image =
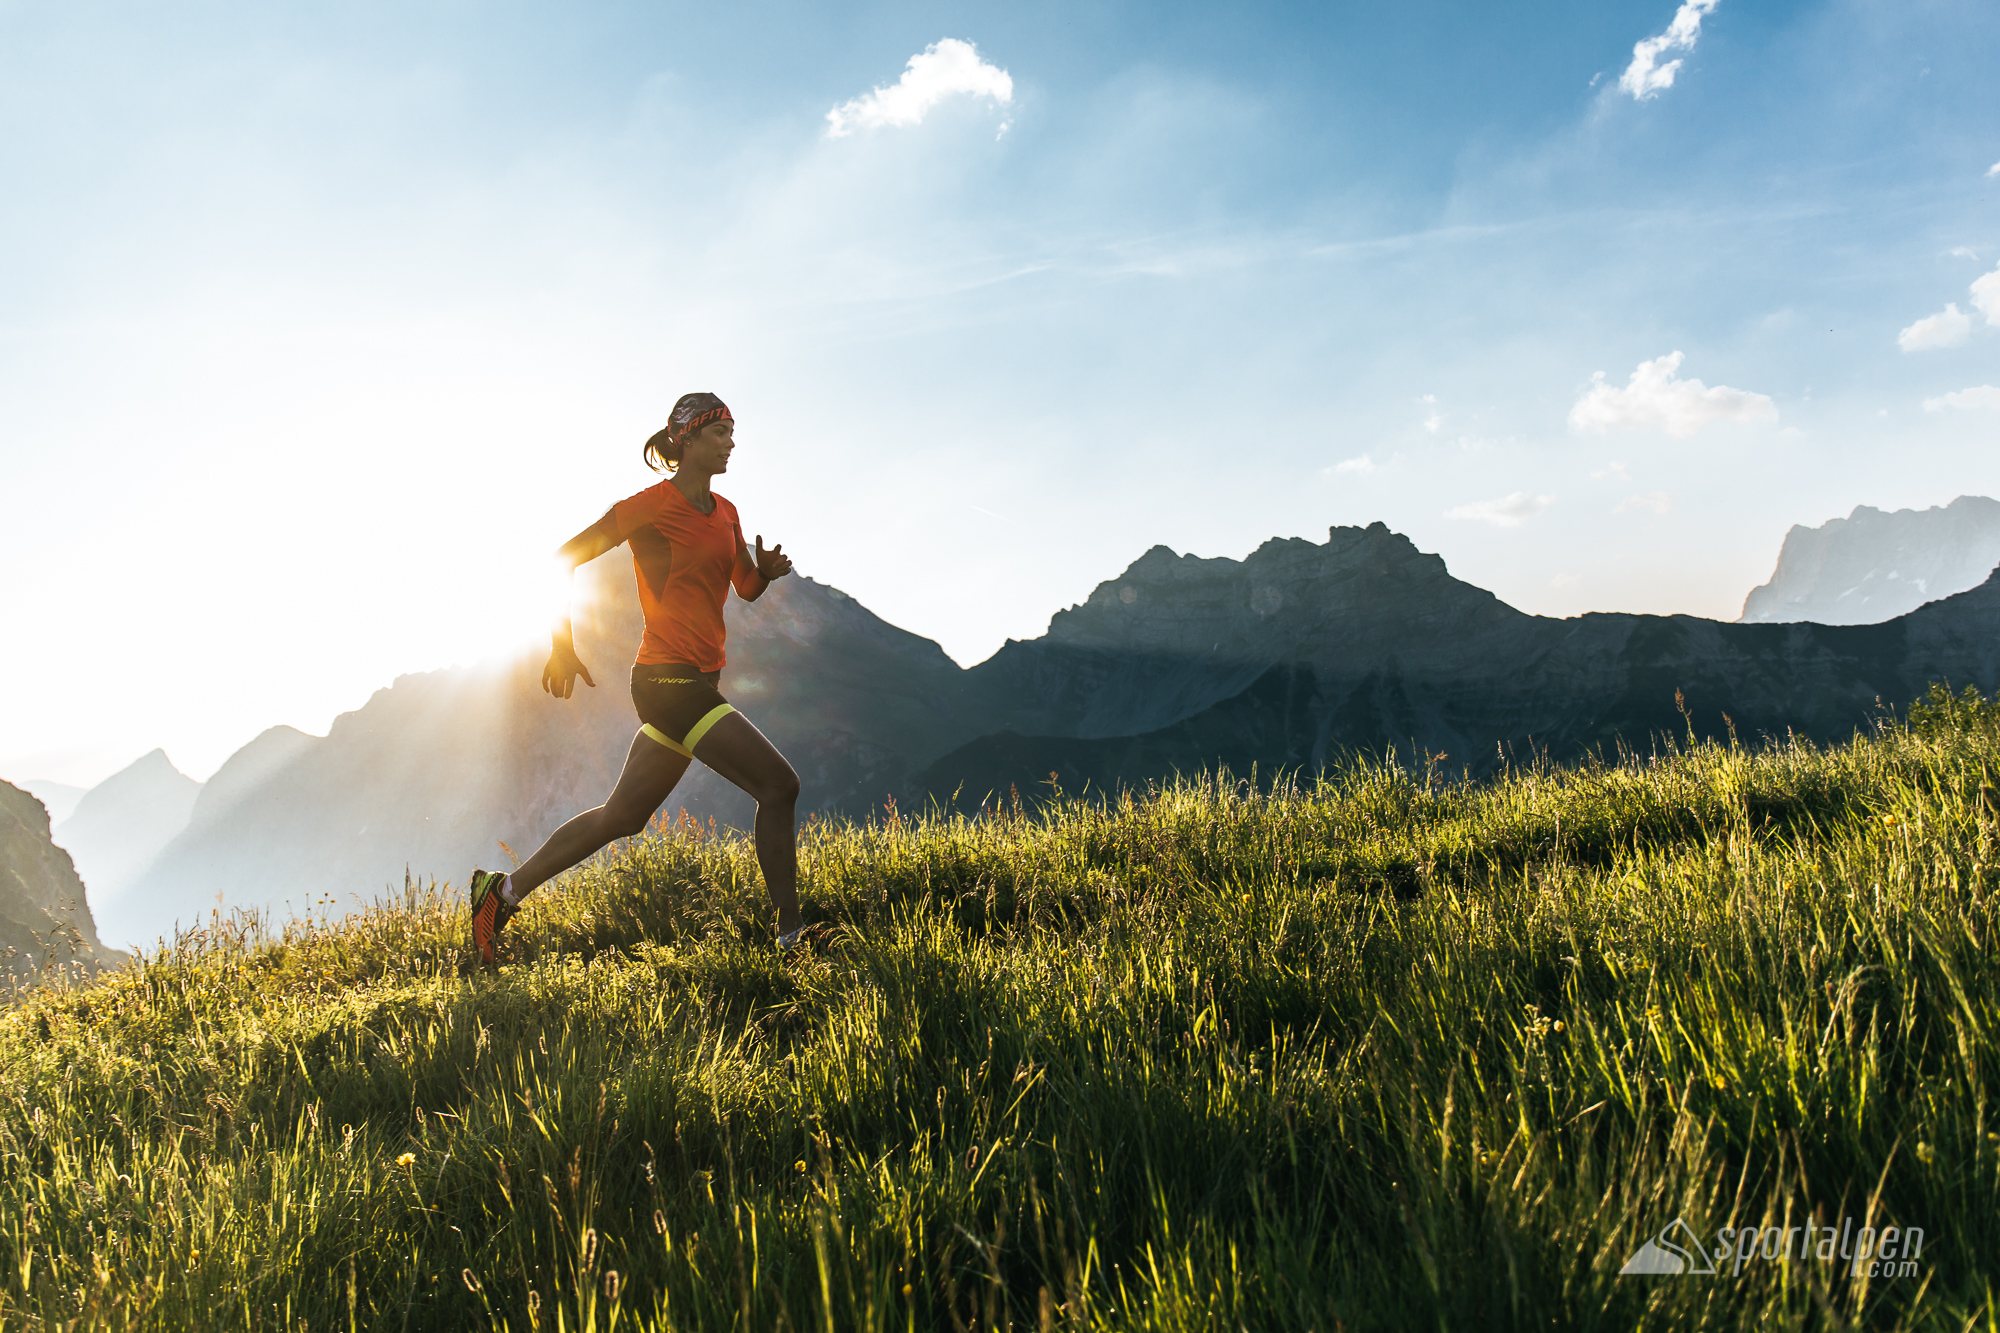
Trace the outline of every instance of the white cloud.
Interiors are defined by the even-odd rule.
[[[1449,518],[1481,520],[1503,528],[1518,526],[1545,511],[1556,499],[1551,495],[1532,495],[1524,491],[1518,491],[1503,497],[1461,505],[1445,512]]]
[[[1334,475],[1344,474],[1367,475],[1378,470],[1378,466],[1369,454],[1365,454],[1344,461],[1329,469]]]
[[[1997,162],[1986,171],[1985,176],[1988,178],[2000,177],[2000,162]]]
[[[2000,325],[2000,267],[1996,267],[1994,271],[1982,276],[1970,285],[1971,300],[1973,305],[1982,312],[1989,323]]]
[[[1983,408],[2000,410],[2000,387],[1984,385],[1953,392],[1934,398],[1924,400],[1923,406],[1926,411],[1938,412],[1948,408],[1960,409]]]
[[[1898,346],[1905,352],[1937,349],[1957,346],[1966,342],[1970,334],[1972,322],[1969,316],[1959,310],[1955,303],[1949,303],[1943,312],[1917,320],[1898,334]]]
[[[1692,50],[1698,37],[1702,19],[1716,7],[1720,0],[1684,0],[1667,29],[1659,35],[1635,43],[1632,61],[1620,77],[1619,88],[1631,94],[1635,100],[1647,100],[1672,85],[1682,61],[1678,58],[1659,65],[1659,56],[1670,50]]]
[[[1905,352],[1953,347],[1964,344],[1970,336],[1973,325],[1971,314],[1960,311],[1955,302],[1948,304],[1942,312],[1918,320],[1900,332],[1897,343]],[[1969,287],[1971,307],[1982,315],[1988,324],[2000,326],[2000,266],[1974,280]],[[1952,254],[1974,255],[1968,247],[1958,247]]]
[[[1968,246],[1961,245],[1952,248],[1949,253],[1952,257],[1956,257],[1977,260],[1979,256],[1974,249]]]
[[[1684,357],[1679,350],[1639,365],[1623,389],[1605,383],[1603,371],[1593,375],[1593,386],[1574,404],[1567,421],[1572,430],[1598,430],[1660,426],[1671,436],[1686,437],[1719,422],[1775,419],[1779,412],[1767,395],[1722,386],[1708,387],[1698,379],[1677,379],[1675,374]]]
[[[1631,495],[1618,503],[1612,511],[1615,515],[1642,509],[1649,509],[1656,513],[1664,515],[1672,510],[1672,499],[1670,494],[1664,490],[1647,493]]]
[[[829,138],[845,137],[856,129],[915,126],[944,99],[959,94],[991,98],[1002,106],[1012,102],[1013,84],[1008,72],[981,60],[973,43],[946,37],[910,58],[899,82],[888,88],[878,87],[827,112]]]
[[[1436,435],[1444,421],[1444,415],[1435,408],[1436,400],[1435,395],[1425,394],[1419,401],[1432,409],[1424,419],[1423,426],[1426,431]]]
[[[1590,475],[1592,480],[1614,480],[1626,482],[1630,482],[1632,478],[1625,462],[1613,461],[1604,468],[1594,471]]]

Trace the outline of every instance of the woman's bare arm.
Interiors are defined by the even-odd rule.
[[[542,676],[542,688],[556,698],[567,699],[572,696],[575,679],[580,675],[585,684],[594,688],[594,680],[575,652],[570,611],[574,570],[619,545],[614,532],[608,531],[606,521],[601,521],[577,535],[558,550],[554,559],[561,588],[556,617],[551,630],[552,650]]]
[[[762,595],[771,582],[791,572],[793,567],[790,558],[782,553],[782,544],[774,545],[768,552],[763,548],[761,535],[757,535],[754,555],[747,545],[740,548],[733,579],[738,594],[744,601],[753,601]]]

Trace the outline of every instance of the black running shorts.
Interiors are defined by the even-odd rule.
[[[645,736],[691,759],[695,747],[717,721],[736,710],[723,697],[718,687],[720,672],[700,672],[686,664],[634,664],[631,677],[631,693]]]

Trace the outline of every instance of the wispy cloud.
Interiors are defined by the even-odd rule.
[[[1533,495],[1525,491],[1517,491],[1506,496],[1462,505],[1446,511],[1448,518],[1479,520],[1504,528],[1517,527],[1547,510],[1555,501],[1554,495]]]
[[[2000,162],[1996,162],[1986,171],[1985,176],[1988,178],[2000,177]]]
[[[1710,425],[1728,421],[1776,420],[1778,412],[1769,396],[1725,386],[1708,387],[1700,380],[1675,377],[1684,356],[1679,350],[1639,365],[1624,388],[1608,385],[1601,370],[1593,376],[1593,385],[1573,407],[1567,420],[1571,429],[1603,431],[1658,426],[1677,438],[1690,436]]]
[[[1613,461],[1603,468],[1594,471],[1590,474],[1591,480],[1614,480],[1626,482],[1630,482],[1632,478],[1626,464],[1619,461]]]
[[[1960,245],[1952,248],[1948,253],[1953,257],[1977,260],[1979,255],[1971,246]]]
[[[1423,429],[1432,434],[1437,434],[1444,421],[1444,414],[1436,408],[1436,396],[1432,394],[1425,394],[1419,401],[1429,409],[1423,423]]]
[[[1949,303],[1942,312],[1917,320],[1902,330],[1898,336],[1898,345],[1905,352],[1940,349],[1961,345],[1969,339],[1972,323],[1970,316],[1960,311],[1955,303]]]
[[[1682,61],[1679,57],[1660,65],[1660,56],[1671,50],[1692,51],[1698,38],[1702,19],[1716,7],[1720,0],[1684,0],[1665,32],[1636,43],[1633,49],[1633,59],[1620,77],[1619,88],[1631,94],[1635,100],[1648,100],[1673,84]]]
[[[1938,412],[1948,409],[1969,409],[1980,408],[2000,410],[2000,387],[1983,385],[1949,393],[1924,400],[1923,407],[1927,412]]]
[[[1662,490],[1647,493],[1630,495],[1618,503],[1612,511],[1615,515],[1642,509],[1646,509],[1662,515],[1669,513],[1673,507],[1671,494]]]
[[[915,126],[943,100],[956,95],[987,97],[1004,106],[1012,103],[1013,85],[1009,72],[981,60],[973,43],[946,37],[910,58],[901,79],[889,88],[878,87],[827,112],[828,138],[846,137],[856,129]]]
[[[1335,475],[1368,475],[1378,470],[1378,466],[1372,459],[1370,454],[1363,455],[1345,460],[1333,466],[1329,471]]]

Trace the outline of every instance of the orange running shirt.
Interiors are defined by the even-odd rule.
[[[713,512],[704,515],[668,480],[615,504],[597,526],[616,543],[630,541],[645,625],[637,664],[684,663],[702,672],[719,671],[725,664],[725,627],[723,609],[731,582],[746,599],[763,581],[743,554],[744,546],[737,512],[729,500],[715,494]]]

